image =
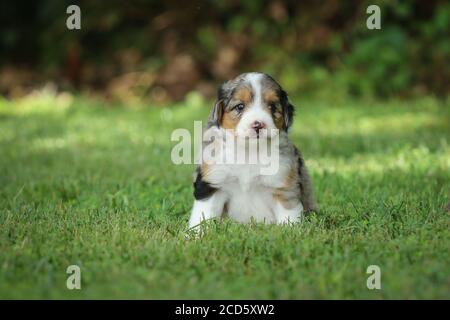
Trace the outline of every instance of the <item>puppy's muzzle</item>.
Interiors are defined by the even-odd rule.
[[[255,130],[256,134],[259,135],[260,131],[261,130],[266,128],[266,124],[264,122],[260,121],[254,121],[251,126],[252,129]]]

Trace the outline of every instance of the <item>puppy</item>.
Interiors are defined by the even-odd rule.
[[[280,224],[299,221],[303,213],[317,210],[312,190],[310,177],[301,154],[288,138],[288,132],[293,120],[294,108],[289,101],[286,93],[276,81],[267,74],[253,72],[243,74],[223,84],[218,91],[218,96],[209,117],[204,133],[204,147],[206,132],[215,133],[213,145],[218,148],[216,154],[235,153],[242,150],[247,151],[252,143],[259,146],[263,143],[277,144],[276,156],[279,160],[277,170],[269,174],[261,174],[262,163],[224,163],[214,159],[207,163],[202,159],[194,174],[194,202],[189,222],[189,228],[196,228],[205,220],[227,216],[239,222],[251,221]],[[225,140],[234,142],[228,144]]]

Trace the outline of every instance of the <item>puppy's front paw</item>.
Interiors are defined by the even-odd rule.
[[[189,228],[187,229],[185,234],[185,238],[189,240],[198,239],[204,234],[204,231],[202,229],[202,223],[198,223],[200,224],[194,225],[189,224]]]
[[[185,233],[185,239],[188,240],[192,240],[199,239],[200,237],[200,231],[196,229],[188,229]]]

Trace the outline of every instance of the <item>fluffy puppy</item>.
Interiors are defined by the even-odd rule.
[[[225,83],[219,88],[217,100],[212,109],[204,133],[214,131],[216,135],[214,143],[221,143],[219,150],[224,153],[239,150],[239,143],[234,143],[231,150],[229,144],[223,144],[225,137],[232,135],[234,139],[257,143],[277,141],[278,165],[276,172],[262,175],[260,163],[229,163],[201,161],[194,175],[194,202],[189,223],[190,228],[198,227],[203,220],[227,216],[239,222],[255,221],[269,223],[299,222],[303,212],[313,211],[317,209],[312,190],[310,177],[301,154],[288,138],[288,131],[293,121],[294,107],[289,101],[286,93],[271,76],[261,73],[245,73]],[[248,144],[244,143],[242,148],[248,150]]]

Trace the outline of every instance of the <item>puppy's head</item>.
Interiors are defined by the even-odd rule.
[[[236,136],[253,138],[266,137],[276,135],[278,131],[272,129],[277,129],[280,131],[287,131],[292,124],[293,112],[293,106],[289,103],[288,98],[286,93],[276,81],[268,75],[261,73],[245,73],[223,84],[218,91],[218,96],[210,115],[208,121],[207,127],[216,126],[226,129],[233,129]]]

